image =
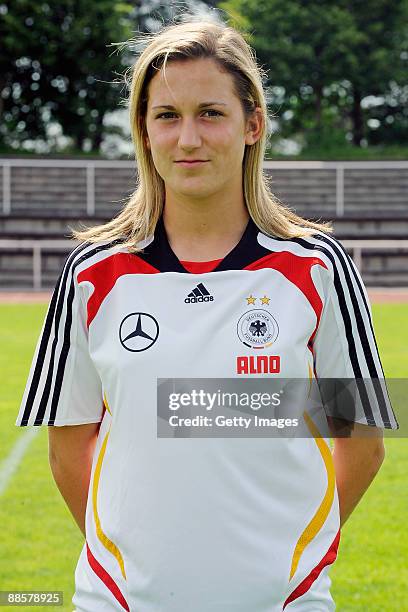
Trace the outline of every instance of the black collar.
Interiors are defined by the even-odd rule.
[[[244,232],[236,246],[223,258],[212,272],[242,269],[254,261],[269,253],[269,252],[257,242],[257,237],[259,230],[253,221],[250,217]],[[163,215],[161,215],[155,229],[153,241],[144,249],[143,253],[137,253],[138,256],[161,272],[173,272],[190,273],[183,266],[172,249],[169,243],[163,220]]]

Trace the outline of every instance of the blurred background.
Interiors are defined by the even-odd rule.
[[[267,87],[270,111],[275,117],[268,157],[348,159],[405,159],[408,133],[408,43],[407,36],[408,8],[406,0],[313,0],[253,0],[161,2],[154,0],[62,0],[58,2],[35,0],[1,0],[0,5],[1,69],[0,74],[0,150],[4,155],[21,153],[87,155],[126,159],[132,154],[126,110],[119,107],[121,97],[125,94],[122,75],[133,62],[131,48],[122,53],[109,44],[127,41],[137,31],[150,32],[187,11],[202,15],[218,13],[246,32],[260,62],[268,71]]]
[[[185,14],[228,21],[246,35],[267,75],[265,82],[268,104],[270,136],[264,171],[271,175],[273,191],[280,200],[308,219],[332,219],[337,236],[349,250],[369,287],[408,287],[408,103],[408,0],[311,0],[250,0],[161,2],[157,0],[47,0],[0,0],[0,188],[3,195],[0,216],[0,290],[49,290],[54,284],[71,244],[67,239],[70,229],[96,224],[112,218],[120,209],[135,186],[137,172],[130,135],[127,101],[130,72],[136,56],[135,43],[123,44],[140,32],[152,32]]]

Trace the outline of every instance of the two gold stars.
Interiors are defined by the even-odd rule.
[[[251,295],[245,299],[247,299],[247,305],[251,305],[250,304],[254,305],[256,300],[256,299],[260,299],[262,305],[263,304],[269,305],[270,299],[270,298],[265,295],[261,298],[257,298]]]

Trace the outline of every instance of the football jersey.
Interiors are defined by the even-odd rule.
[[[119,240],[78,246],[69,254],[54,290],[38,342],[16,424],[57,426],[101,423],[94,455],[86,512],[86,539],[76,569],[74,603],[78,611],[130,610],[136,612],[277,612],[286,607],[293,611],[323,579],[336,558],[340,536],[339,506],[330,442],[311,422],[311,437],[247,437],[169,438],[157,436],[157,379],[326,378],[383,378],[366,291],[357,270],[339,242],[322,232],[306,238],[280,239],[261,232],[251,218],[238,244],[221,260],[212,262],[211,270],[184,267],[170,247],[162,217],[153,234],[138,245],[144,249],[135,255],[124,249]],[[398,428],[386,391],[377,393],[356,412],[355,422],[386,428]],[[315,603],[314,611],[334,609]]]

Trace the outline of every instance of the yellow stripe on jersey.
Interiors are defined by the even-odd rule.
[[[107,410],[112,417],[112,413],[109,407],[106,396],[106,393],[104,393],[104,404]]]
[[[326,468],[328,481],[326,491],[322,501],[317,511],[301,535],[296,545],[292,560],[290,575],[290,580],[296,572],[300,558],[305,549],[317,534],[322,527],[327,518],[333,503],[335,488],[335,472],[332,454],[330,448],[322,437],[317,427],[306,411],[303,414],[307,425],[314,438],[320,452]]]
[[[314,377],[313,375],[313,371],[311,366],[309,362],[308,361],[308,365],[309,383],[309,387],[308,396],[310,396],[310,394],[312,386],[312,382]]]
[[[92,499],[93,503],[93,510],[97,536],[102,543],[109,552],[116,557],[123,577],[126,581],[126,576],[122,554],[118,548],[107,536],[102,529],[97,507],[97,499],[98,489],[102,465],[110,432],[110,427],[103,441],[99,454],[94,474],[93,483]],[[105,396],[104,394],[104,402],[109,414],[112,414]]]

